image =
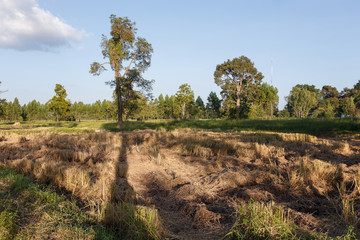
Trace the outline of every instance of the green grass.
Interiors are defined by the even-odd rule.
[[[316,232],[305,233],[298,231],[298,226],[294,225],[288,212],[281,206],[277,206],[272,202],[266,203],[262,203],[254,201],[250,201],[249,203],[237,206],[238,208],[235,214],[236,222],[232,229],[223,239],[252,240],[273,240],[277,239],[282,240],[293,239],[324,240],[354,240],[358,239],[354,231],[354,227],[350,225],[343,235],[333,238],[324,233]]]
[[[70,201],[64,196],[57,193],[52,187],[39,184],[39,183],[12,170],[0,167],[0,239],[97,239],[117,239],[116,233],[86,214],[80,209],[75,200]]]
[[[144,122],[140,121],[130,121],[126,122],[125,126],[121,128],[117,127],[116,123],[107,122],[103,124],[103,128],[112,131],[130,130],[130,131],[138,129],[162,129],[171,130],[181,128],[185,128],[202,129],[216,131],[267,131],[293,133],[302,133],[314,135],[320,135],[335,136],[351,134],[360,134],[360,120],[344,119],[275,119],[273,120],[187,120],[183,121],[177,120],[167,120],[147,121]]]
[[[217,120],[160,120],[138,121],[127,121],[123,127],[119,128],[116,122],[112,121],[101,121],[87,120],[79,122],[62,122],[58,123],[51,121],[28,121],[22,122],[20,127],[14,127],[12,122],[6,122],[0,123],[0,132],[3,134],[15,133],[20,134],[27,134],[45,132],[52,132],[57,133],[61,132],[68,133],[92,132],[99,129],[105,129],[111,131],[131,131],[139,129],[160,129],[171,130],[183,128],[201,129],[215,131],[266,131],[292,133],[302,133],[314,135],[339,136],[350,135],[360,137],[360,120],[354,119],[284,119],[262,120],[227,120],[219,119]]]
[[[30,134],[50,132],[55,133],[73,133],[92,132],[98,129],[102,129],[103,125],[112,122],[106,121],[85,120],[80,122],[66,122],[64,121],[57,123],[53,121],[27,121],[21,122],[21,126],[13,126],[13,122],[0,122],[0,134],[9,134],[14,133],[23,135]]]

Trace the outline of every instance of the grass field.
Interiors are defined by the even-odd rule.
[[[356,119],[285,119],[263,120],[222,120],[187,120],[183,121],[177,120],[160,120],[138,121],[128,121],[122,128],[118,128],[114,121],[92,121],[70,122],[61,122],[59,123],[46,121],[22,122],[20,127],[13,126],[13,122],[4,122],[0,124],[0,131],[5,132],[11,132],[23,134],[29,133],[50,132],[92,132],[96,130],[105,129],[111,131],[128,131],[150,129],[162,129],[171,130],[184,128],[199,129],[215,131],[264,131],[290,133],[304,133],[319,136],[350,136],[356,139],[360,134],[360,120]]]
[[[359,124],[358,120],[325,120],[305,119],[301,120],[209,120],[128,122],[120,130],[114,122],[102,121],[65,122],[58,124],[51,122],[24,122],[18,128],[7,122],[0,125],[0,194],[2,205],[0,218],[1,238],[7,239],[40,236],[39,238],[74,239],[286,239],[358,239],[360,230],[360,142],[357,138]],[[46,219],[55,224],[39,233],[38,230]],[[30,176],[35,182],[22,175],[18,175],[10,168]],[[29,219],[34,219],[34,225],[29,225]],[[36,211],[27,212],[30,208]]]

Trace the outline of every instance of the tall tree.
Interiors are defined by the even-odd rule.
[[[206,106],[208,110],[209,112],[210,110],[210,116],[208,117],[212,117],[216,118],[220,117],[220,114],[221,100],[220,100],[215,92],[210,92],[209,97],[208,95],[207,102]]]
[[[314,87],[316,86],[310,85],[299,85],[299,84],[292,88],[292,89],[289,96],[287,98],[288,103],[287,104],[287,108],[292,115],[296,117],[301,118],[308,117],[310,111],[316,107],[318,103],[319,95],[319,90]]]
[[[64,115],[69,109],[71,104],[69,100],[67,98],[67,94],[65,89],[62,85],[58,84],[56,84],[56,86],[54,90],[55,92],[55,96],[46,103],[47,106],[50,112],[53,112],[56,116],[56,121],[58,122],[60,121],[60,117]]]
[[[184,84],[180,85],[179,89],[176,94],[176,100],[179,104],[181,107],[181,118],[184,119],[185,119],[186,108],[188,107],[190,103],[194,101],[194,93],[191,89],[190,85],[188,84]]]
[[[214,74],[215,83],[222,88],[222,94],[226,98],[226,101],[236,101],[236,117],[239,118],[240,117],[241,101],[241,94],[243,93],[244,89],[250,86],[259,84],[263,78],[262,73],[258,71],[255,67],[253,62],[248,58],[244,56],[230,60],[228,60],[222,64],[217,65]]]
[[[258,87],[258,90],[254,100],[255,100],[252,105],[250,117],[254,118],[265,117],[272,117],[277,108],[278,102],[278,89],[275,87],[267,83],[263,83],[262,85]]]
[[[204,118],[205,106],[205,105],[201,97],[199,96],[198,96],[195,101],[193,108],[193,110],[192,115],[197,118]]]
[[[126,17],[116,17],[116,15],[110,15],[111,30],[110,32],[111,38],[108,38],[103,34],[101,44],[103,57],[110,60],[105,63],[92,62],[90,72],[94,75],[98,75],[107,68],[103,66],[108,63],[115,74],[115,79],[108,82],[107,83],[115,87],[115,91],[117,106],[118,124],[119,126],[123,124],[123,119],[122,117],[125,104],[138,96],[135,92],[134,87],[135,84],[139,88],[150,92],[153,81],[145,80],[141,75],[150,65],[151,61],[151,57],[153,50],[151,45],[144,38],[136,37],[137,30],[135,27],[135,22],[133,22]]]

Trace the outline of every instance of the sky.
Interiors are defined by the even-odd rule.
[[[45,104],[54,94],[54,87],[58,83],[64,86],[71,102],[80,101],[91,104],[97,100],[112,99],[112,90],[105,82],[113,79],[114,73],[110,70],[99,76],[92,76],[89,71],[92,61],[105,62],[101,55],[100,43],[102,34],[109,36],[110,28],[109,15],[114,14],[120,17],[127,17],[136,23],[138,36],[146,38],[154,49],[151,66],[143,76],[147,79],[154,79],[153,92],[154,98],[161,94],[174,95],[181,84],[189,83],[196,96],[201,96],[205,103],[210,92],[214,91],[219,95],[221,89],[214,82],[213,74],[217,64],[243,55],[251,59],[258,70],[265,76],[263,81],[274,85],[279,91],[279,108],[282,109],[286,103],[285,98],[295,84],[311,84],[320,89],[324,84],[334,86],[340,91],[345,87],[353,87],[360,78],[360,1],[356,0],[290,0],[184,0],[180,1],[160,0],[105,0],[99,1],[77,0],[0,0],[0,90],[7,90],[0,97],[12,101],[16,96],[22,105],[35,99]],[[271,59],[273,59],[273,73],[271,78]]]

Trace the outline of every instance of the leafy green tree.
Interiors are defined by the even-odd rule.
[[[241,100],[243,99],[246,101],[250,94],[249,94],[244,98],[241,97],[246,88],[250,88],[259,84],[263,78],[262,73],[258,71],[255,67],[253,62],[248,58],[244,56],[230,60],[228,60],[222,64],[217,65],[214,74],[215,83],[222,88],[222,93],[224,101],[227,102],[225,105],[230,111],[235,105],[236,109],[236,117],[239,118],[241,110]]]
[[[181,118],[184,119],[185,119],[186,115],[186,108],[189,107],[190,103],[194,101],[194,93],[191,89],[190,85],[188,84],[183,84],[181,85],[180,85],[179,89],[176,94],[176,99],[177,103],[181,106]]]
[[[221,100],[220,100],[215,92],[210,92],[209,97],[208,95],[206,107],[209,114],[208,114],[210,118],[217,118],[221,116],[220,113],[221,104]]]
[[[263,83],[262,85],[258,87],[258,91],[256,91],[255,99],[252,106],[250,110],[251,112],[251,117],[272,117],[277,108],[278,104],[279,97],[278,96],[278,92],[277,88],[267,83]]]
[[[71,104],[69,100],[67,98],[67,94],[65,89],[62,85],[58,84],[56,84],[56,86],[54,90],[55,92],[55,96],[46,103],[47,106],[49,111],[56,115],[56,121],[58,122],[60,121],[60,117],[65,115],[64,114],[69,110]]]
[[[313,116],[315,117],[319,117],[332,118],[338,115],[339,117],[339,102],[340,94],[336,88],[328,85],[324,85],[326,86],[323,86],[320,92],[320,96],[318,105],[317,109],[313,112]]]
[[[195,101],[193,108],[193,110],[192,114],[195,118],[199,119],[197,118],[204,118],[205,109],[205,105],[201,97],[199,96],[198,96]]]
[[[177,103],[176,97],[172,95],[170,96],[166,95],[164,101],[164,115],[166,119],[171,119],[178,118],[180,115],[180,108],[178,104]]]
[[[137,30],[134,23],[126,17],[122,18],[111,14],[110,18],[111,28],[110,35],[111,35],[110,39],[103,35],[101,44],[103,57],[110,60],[107,62],[101,64],[97,62],[92,63],[90,71],[93,75],[98,75],[103,71],[107,69],[103,66],[106,64],[110,64],[111,68],[115,73],[115,79],[108,82],[109,85],[115,87],[115,92],[117,107],[118,126],[123,125],[123,115],[124,105],[130,102],[134,97],[138,96],[135,92],[134,85],[145,91],[150,91],[153,81],[146,80],[141,75],[150,65],[151,61],[151,57],[153,50],[151,45],[144,38],[136,37]]]
[[[157,108],[158,116],[159,118],[164,119],[166,118],[165,111],[165,100],[162,94],[160,94],[158,98],[158,99],[155,100],[157,104]]]
[[[336,88],[337,87],[333,87],[329,85],[324,85],[321,90],[320,95],[321,93],[321,99],[335,98],[339,98],[340,96],[340,94]]]
[[[44,120],[48,119],[49,112],[48,111],[47,106],[35,100],[34,100],[26,104],[24,104],[22,108],[22,114],[23,120],[27,120],[31,121],[36,120]]]
[[[17,98],[15,98],[13,102],[8,102],[10,103],[5,104],[4,112],[4,116],[6,120],[11,121],[21,121],[22,119],[21,115],[22,111],[21,106]]]
[[[356,105],[353,97],[346,97],[342,99],[341,98],[340,105],[341,111],[344,115],[346,117],[355,117],[357,113]]]
[[[303,118],[308,117],[310,111],[316,107],[318,103],[318,96],[319,90],[317,89],[312,85],[297,85],[291,89],[290,95],[287,98],[288,103],[287,104],[287,108],[292,116],[298,117],[299,118]]]
[[[351,91],[352,95],[352,96],[354,99],[354,104],[356,105],[357,109],[360,109],[360,81],[359,79],[358,83],[356,83]]]

